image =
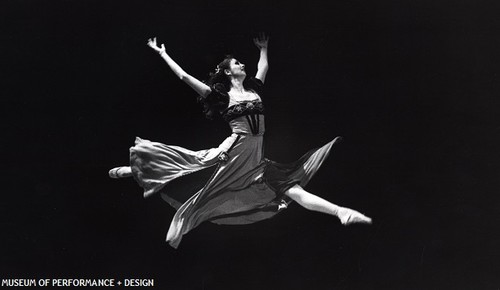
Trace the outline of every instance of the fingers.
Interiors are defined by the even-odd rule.
[[[157,43],[156,37],[152,38],[149,38],[147,44],[149,46],[160,54],[166,50],[164,44],[161,44],[161,46],[158,46]]]
[[[269,38],[268,37],[264,32],[261,32],[259,36],[260,40],[266,42],[267,42]]]
[[[149,38],[148,41],[148,43],[147,44],[152,47],[156,47],[157,46],[156,43],[156,37],[152,38],[154,39]]]
[[[260,41],[264,42],[268,41],[269,37],[265,34],[267,33],[261,32],[260,31],[258,38]]]
[[[267,45],[269,38],[265,33],[261,32],[260,32],[258,36],[258,37],[253,38],[253,40],[254,44],[260,47],[260,46],[264,46]]]

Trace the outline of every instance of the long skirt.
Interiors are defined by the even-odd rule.
[[[163,199],[177,210],[167,234],[167,240],[173,248],[177,248],[183,236],[202,222],[209,221],[218,224],[248,224],[270,218],[284,209],[291,200],[283,193],[296,184],[304,187],[317,171],[328,155],[337,138],[319,148],[311,150],[293,163],[282,164],[266,159],[263,155],[263,135],[233,134],[218,147],[197,151],[189,150],[179,146],[169,145],[137,138],[134,146],[130,148],[130,162],[134,178],[144,190],[144,197],[160,192]],[[200,189],[196,192],[169,192],[168,183],[177,178],[215,166],[215,170],[208,180],[200,180]],[[225,162],[218,159],[222,152],[227,152],[228,158]]]

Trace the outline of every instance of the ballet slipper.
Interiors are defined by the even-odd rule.
[[[126,177],[131,176],[131,173],[123,169],[127,168],[123,166],[121,167],[116,167],[110,170],[109,171],[109,177],[116,179],[118,178],[122,178]]]
[[[354,210],[346,208],[344,208],[340,210],[339,215],[340,220],[342,224],[346,226],[355,223],[370,224],[372,223],[372,219]]]

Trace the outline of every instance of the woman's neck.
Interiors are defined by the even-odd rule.
[[[231,90],[242,93],[243,92],[245,91],[243,84],[244,80],[244,78],[232,78],[231,81]]]

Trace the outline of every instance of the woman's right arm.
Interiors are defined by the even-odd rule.
[[[184,71],[166,52],[164,44],[160,46],[157,45],[156,38],[148,39],[148,45],[153,49],[160,54],[160,55],[165,61],[172,71],[183,81],[196,91],[199,95],[204,97],[208,95],[211,91],[210,87],[204,83],[193,77]]]

